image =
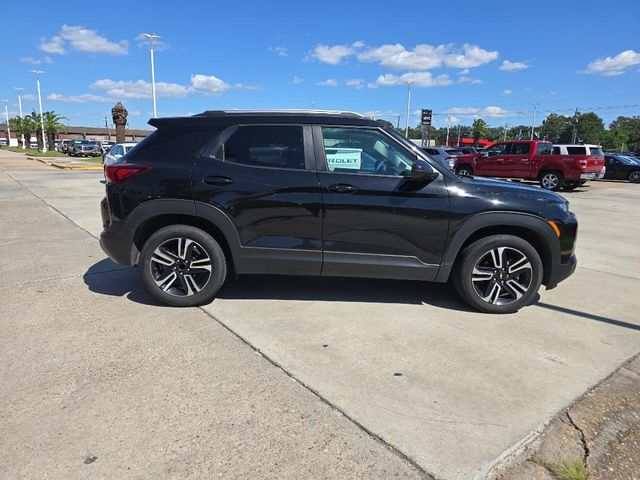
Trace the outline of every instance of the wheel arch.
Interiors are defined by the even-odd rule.
[[[448,240],[446,249],[443,256],[443,260],[435,281],[447,282],[461,251],[470,244],[481,238],[493,235],[502,234],[514,235],[527,241],[539,252],[543,265],[543,285],[549,281],[554,264],[560,263],[560,248],[558,239],[550,225],[543,219],[534,215],[511,212],[485,212],[471,217],[458,226]]]

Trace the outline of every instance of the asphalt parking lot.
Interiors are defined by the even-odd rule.
[[[542,291],[538,303],[512,315],[494,316],[471,312],[446,285],[398,281],[256,277],[230,281],[213,303],[201,309],[174,309],[160,306],[144,291],[135,270],[120,268],[105,257],[95,240],[101,229],[98,205],[103,193],[99,172],[65,172],[0,151],[1,294],[0,376],[4,384],[0,397],[0,474],[4,478],[147,478],[151,477],[296,478],[417,478],[468,479],[485,477],[496,463],[518,453],[554,415],[640,350],[640,321],[637,296],[640,286],[640,237],[639,186],[618,182],[595,183],[566,194],[580,221],[577,272],[553,291]]]

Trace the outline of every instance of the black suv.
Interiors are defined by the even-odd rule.
[[[343,112],[294,111],[210,111],[190,117],[152,119],[149,123],[158,129],[125,155],[120,163],[106,167],[106,197],[101,204],[104,229],[101,235],[102,248],[116,263],[139,266],[143,281],[155,298],[174,306],[203,305],[213,300],[228,274],[272,274],[387,278],[447,282],[450,278],[461,296],[479,311],[498,313],[512,312],[533,301],[541,284],[551,289],[575,270],[574,248],[578,222],[561,196],[541,189],[485,179],[462,178],[447,170],[398,133],[358,114]]]

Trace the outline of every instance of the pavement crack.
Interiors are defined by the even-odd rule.
[[[583,460],[586,467],[588,460],[590,454],[590,450],[587,443],[585,435],[582,429],[579,427],[571,416],[571,415],[568,409],[565,413],[570,425],[578,432],[582,446],[583,450]]]

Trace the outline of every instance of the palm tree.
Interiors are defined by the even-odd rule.
[[[22,118],[22,126],[23,144],[26,148],[30,148],[31,136],[32,133],[37,130],[38,124],[33,117],[35,111],[32,115],[28,115]]]
[[[21,117],[17,116],[14,118],[9,119],[9,125],[10,129],[14,132],[18,141],[19,145],[22,144],[21,136],[23,133],[23,121]]]
[[[30,118],[35,128],[34,129],[36,133],[37,145],[37,149],[41,152],[44,148],[44,140],[42,134],[41,128],[40,115],[33,110],[31,114],[26,118]]]
[[[68,118],[55,113],[52,111],[48,111],[43,113],[44,125],[44,129],[47,136],[47,143],[52,150],[55,144],[55,139],[58,133],[61,131],[67,132],[67,127],[61,123],[61,120],[65,120]]]
[[[474,146],[478,146],[480,138],[486,136],[488,129],[488,124],[482,119],[478,118],[473,121],[472,128],[474,142]]]

